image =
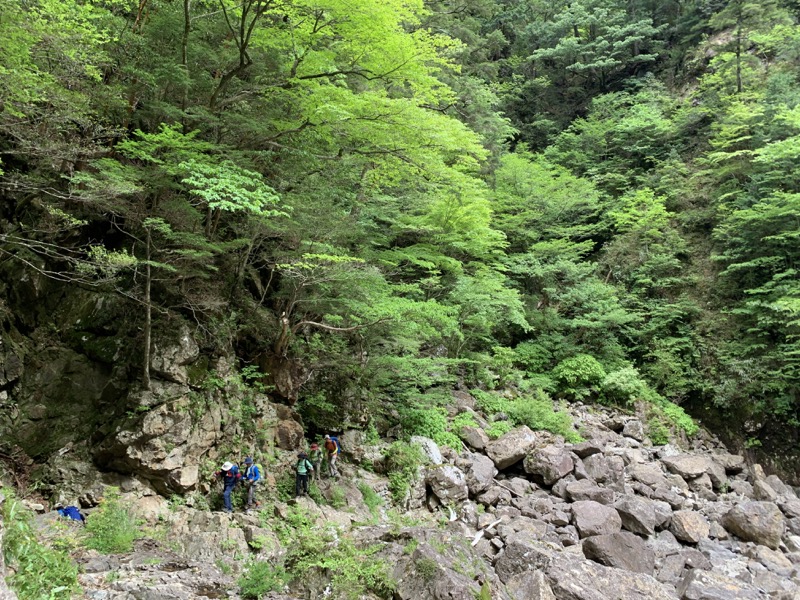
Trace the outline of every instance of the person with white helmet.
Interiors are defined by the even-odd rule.
[[[241,478],[241,474],[238,467],[231,462],[227,461],[222,464],[221,469],[214,474],[215,477],[223,479],[223,499],[225,512],[229,513],[233,513],[231,494],[237,484]]]

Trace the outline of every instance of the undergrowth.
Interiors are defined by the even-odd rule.
[[[116,487],[109,487],[105,489],[104,495],[97,510],[91,514],[87,520],[86,529],[89,534],[86,544],[88,547],[104,553],[120,553],[129,552],[133,546],[133,542],[141,536],[136,520],[128,508],[121,502],[119,491]]]
[[[68,600],[80,590],[77,579],[78,568],[66,552],[50,548],[39,542],[31,522],[32,515],[19,501],[9,496],[0,506],[5,528],[5,533],[2,550],[6,562],[14,574],[6,579],[20,600]],[[4,494],[8,495],[8,490],[3,490]]]
[[[393,501],[397,504],[401,504],[405,499],[410,489],[411,483],[417,475],[418,468],[424,463],[425,457],[421,449],[417,446],[401,441],[396,441],[384,453],[386,471],[389,482],[389,488]]]
[[[486,413],[490,415],[504,413],[512,424],[516,426],[526,425],[533,430],[545,430],[563,437],[568,442],[581,442],[581,436],[573,429],[571,416],[564,410],[560,411],[554,410],[553,401],[542,392],[537,396],[522,396],[514,398],[506,398],[490,392],[477,389],[472,391],[479,407]],[[500,437],[496,434],[507,426],[496,424],[504,421],[493,422],[494,431],[486,433],[491,437]]]

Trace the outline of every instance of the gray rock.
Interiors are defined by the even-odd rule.
[[[754,499],[754,491],[753,487],[749,482],[741,480],[734,480],[729,483],[729,487],[730,491],[746,498],[750,499]]]
[[[663,501],[668,503],[672,508],[674,510],[678,510],[682,508],[686,499],[679,494],[669,489],[663,488],[659,488],[654,490],[652,497],[653,500]]]
[[[482,428],[471,426],[465,426],[458,432],[460,437],[467,445],[476,450],[484,450],[490,441],[488,436]]]
[[[150,365],[153,373],[169,381],[182,384],[187,384],[189,380],[188,371],[186,367],[196,361],[199,356],[199,347],[194,339],[188,326],[183,325],[175,335],[170,337],[156,335],[156,339],[153,341]]]
[[[674,590],[647,575],[604,566],[591,561],[571,561],[562,559],[549,565],[546,574],[555,596],[560,600],[676,600]]]
[[[533,451],[524,458],[524,467],[526,472],[539,478],[544,485],[550,486],[560,479],[571,473],[574,467],[573,459],[570,453],[567,449],[554,446],[548,446]]]
[[[740,581],[730,578],[718,573],[693,569],[686,574],[678,586],[678,593],[681,600],[766,600],[769,596],[761,592],[756,588]]]
[[[583,459],[587,474],[598,483],[604,483],[606,486],[621,492],[624,491],[624,463],[621,457],[596,454]]]
[[[651,502],[654,510],[656,522],[655,523],[655,528],[660,529],[669,527],[673,512],[672,508],[667,502],[656,500]]]
[[[602,488],[598,486],[590,479],[583,480],[572,482],[566,485],[566,496],[573,501],[591,500],[602,504],[609,505],[613,504],[614,498],[614,491],[608,488]]]
[[[756,500],[774,502],[778,499],[778,493],[764,480],[756,480],[753,486],[753,496]]]
[[[671,472],[681,476],[684,480],[688,480],[696,478],[707,472],[710,461],[707,457],[687,454],[680,455],[662,458],[661,461],[667,468]]]
[[[513,465],[523,459],[532,449],[535,443],[536,439],[535,433],[526,426],[522,426],[508,432],[496,440],[489,443],[486,448],[486,452],[500,471]]]
[[[621,518],[614,508],[592,501],[579,501],[572,504],[573,516],[573,523],[582,538],[598,535],[612,534],[620,532],[622,524]]]
[[[637,419],[633,419],[626,422],[623,428],[622,433],[623,436],[631,438],[641,442],[645,439],[645,434],[643,424]]]
[[[768,476],[765,481],[776,493],[782,496],[790,498],[791,497],[796,497],[792,489],[784,483],[778,476],[773,474]]]
[[[510,595],[513,600],[556,600],[544,573],[537,571],[526,571],[526,572],[515,575],[506,583],[506,590]]]
[[[745,461],[743,456],[739,455],[734,455],[726,453],[716,454],[713,456],[713,460],[722,466],[727,473],[738,473],[742,472],[745,466]]]
[[[787,518],[796,518],[800,517],[800,500],[793,499],[780,503],[779,505],[781,509]]]
[[[628,532],[622,532],[614,534],[593,536],[583,540],[582,547],[585,556],[589,559],[604,565],[630,571],[652,575],[655,567],[655,557],[653,552],[640,537]]]
[[[697,543],[701,540],[707,538],[710,530],[708,521],[699,513],[687,510],[673,512],[669,529],[675,536],[679,540],[690,543]]]
[[[652,502],[631,496],[625,496],[617,501],[614,506],[621,518],[623,528],[631,532],[649,536],[655,532],[656,522],[656,513]]]
[[[458,502],[467,499],[468,495],[468,490],[466,478],[463,472],[457,467],[450,465],[437,465],[427,469],[426,474],[426,483],[431,486],[433,492],[443,503]]]
[[[476,495],[481,493],[493,485],[493,480],[497,473],[494,463],[487,457],[481,454],[471,454],[466,460],[459,461],[458,465],[465,470],[467,487],[471,495]]]
[[[500,486],[495,485],[479,495],[476,499],[479,503],[489,506],[505,505],[510,504],[512,497],[511,493],[506,489]]]
[[[773,549],[778,549],[785,527],[784,518],[780,510],[775,504],[768,502],[758,502],[750,501],[738,504],[723,517],[722,524],[727,530],[743,540],[750,541],[767,546]]]
[[[571,449],[578,457],[582,459],[595,454],[602,454],[606,444],[595,441],[586,441],[572,446]]]
[[[412,436],[409,443],[419,446],[423,453],[433,465],[441,465],[444,461],[440,450],[435,441],[430,438],[422,436]]]
[[[628,467],[628,473],[634,479],[654,489],[661,488],[668,488],[668,483],[660,466],[656,463],[645,463],[643,464],[636,464]]]

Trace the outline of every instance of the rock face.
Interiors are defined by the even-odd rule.
[[[189,380],[188,366],[195,362],[199,356],[199,348],[188,326],[183,325],[175,335],[163,336],[156,334],[153,344],[151,359],[151,366],[152,372],[166,380],[181,384],[187,384]]]

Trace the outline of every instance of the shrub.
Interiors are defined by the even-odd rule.
[[[86,527],[89,537],[86,543],[87,547],[106,553],[123,553],[131,550],[135,540],[141,536],[135,519],[127,507],[121,504],[119,490],[114,487],[107,487],[98,509],[88,517]]]
[[[573,357],[563,360],[554,367],[552,373],[559,385],[559,390],[567,396],[576,399],[582,399],[587,397],[598,388],[606,375],[604,368],[593,356],[586,354],[579,354]]]
[[[500,437],[512,429],[513,429],[513,424],[509,421],[495,421],[490,424],[489,428],[485,431],[488,437],[493,440]]]
[[[460,437],[448,430],[448,423],[447,412],[444,408],[437,406],[426,407],[414,406],[403,411],[400,421],[404,431],[411,436],[416,435],[428,437],[432,439],[441,446],[448,446],[455,449],[461,449]]]
[[[362,495],[364,502],[374,517],[378,516],[380,507],[383,503],[383,501],[379,494],[371,487],[365,483],[359,482],[357,486]]]
[[[395,503],[403,502],[410,487],[411,482],[416,478],[418,469],[424,462],[425,456],[419,447],[402,441],[396,441],[384,453],[385,462],[387,475],[389,479],[389,490]]]
[[[545,430],[562,436],[568,441],[573,442],[580,441],[580,436],[573,430],[571,416],[565,411],[554,411],[553,402],[544,392],[540,392],[536,395],[521,396],[513,399],[504,398],[498,395],[473,389],[473,395],[476,399],[478,406],[488,414],[506,413],[511,421],[494,421],[486,432],[490,438],[495,439],[508,431],[514,426],[525,425],[534,430]]]
[[[620,404],[627,404],[639,400],[643,400],[652,402],[660,400],[660,396],[648,384],[641,376],[637,369],[629,366],[610,373],[605,376],[601,384],[602,396],[605,401]]]
[[[658,402],[652,403],[648,405],[647,433],[655,445],[662,445],[668,443],[672,433],[679,430],[689,436],[693,436],[699,431],[699,427],[681,407],[669,401],[663,399]]]
[[[296,577],[306,576],[309,570],[316,567],[332,573],[331,586],[334,597],[346,600],[359,600],[369,594],[388,599],[392,597],[397,585],[392,577],[389,563],[385,560],[374,556],[382,547],[377,545],[362,549],[357,548],[351,540],[343,538],[337,544],[319,548],[319,552],[296,564]]]
[[[68,600],[80,589],[77,582],[78,569],[66,552],[51,549],[39,542],[31,523],[31,513],[12,497],[8,497],[0,506],[5,527],[5,533],[2,550],[5,560],[14,573],[8,579],[8,583],[17,594],[20,600]],[[3,490],[3,494],[8,494],[8,490]]]
[[[241,597],[248,599],[258,600],[270,592],[278,592],[283,590],[290,578],[282,566],[275,566],[265,561],[252,561],[247,564],[244,572],[238,581]]]

